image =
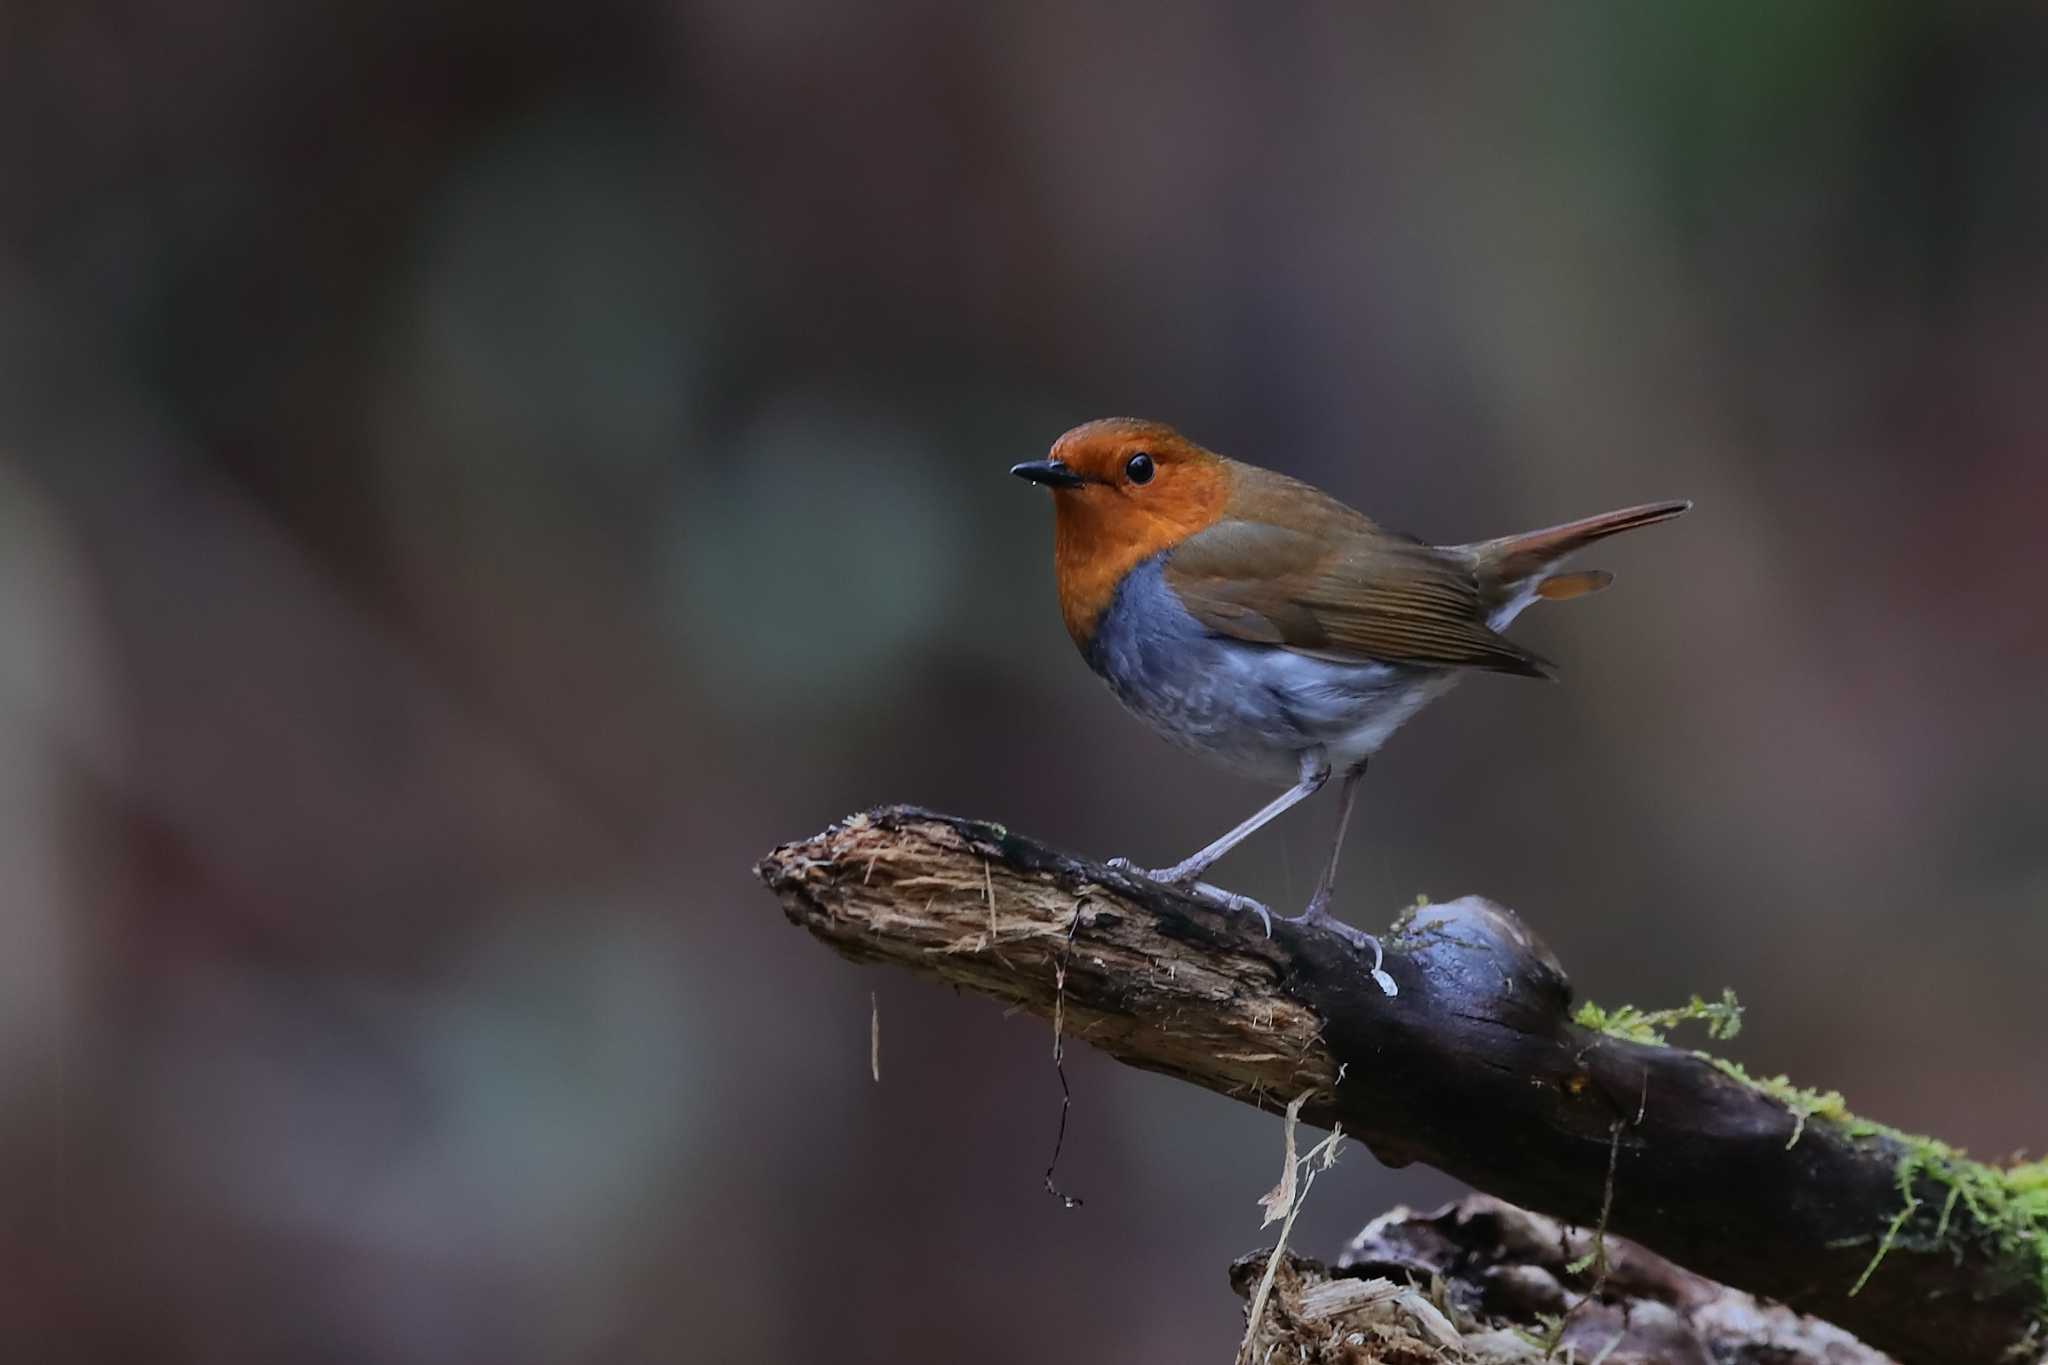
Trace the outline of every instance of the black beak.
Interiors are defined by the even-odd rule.
[[[1027,481],[1055,488],[1072,488],[1081,486],[1085,480],[1069,468],[1064,462],[1054,459],[1047,459],[1020,463],[1011,468],[1010,473]]]

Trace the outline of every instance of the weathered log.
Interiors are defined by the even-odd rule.
[[[1391,998],[1367,976],[1371,963],[1335,934],[1276,921],[1268,938],[1254,917],[1224,915],[1189,896],[982,823],[900,806],[854,816],[811,838],[776,849],[756,869],[796,923],[854,960],[893,962],[1049,1016],[1060,1011],[1065,1031],[1132,1065],[1171,1075],[1276,1112],[1309,1091],[1301,1117],[1324,1128],[1339,1122],[1390,1165],[1422,1160],[1490,1194],[1585,1227],[1597,1222],[1612,1172],[1611,1227],[1694,1271],[1836,1323],[1909,1365],[2040,1358],[2048,1328],[2048,1218],[1976,1196],[1997,1175],[1877,1126],[1803,1111],[1694,1052],[1617,1038],[1573,1023],[1571,986],[1551,952],[1513,913],[1479,897],[1413,908],[1386,938]]]
[[[1887,1358],[1834,1326],[1693,1274],[1625,1239],[1572,1228],[1483,1195],[1473,1195],[1430,1213],[1398,1208],[1376,1219],[1348,1245],[1335,1265],[1285,1253],[1265,1312],[1242,1357],[1307,1365],[1538,1365],[1545,1361],[1600,1361],[1604,1365],[1886,1365]],[[1271,1255],[1260,1251],[1232,1264],[1230,1282],[1240,1296],[1250,1299]]]

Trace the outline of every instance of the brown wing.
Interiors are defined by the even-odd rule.
[[[1469,562],[1457,555],[1384,532],[1359,515],[1336,504],[1333,509],[1318,508],[1313,532],[1253,519],[1224,520],[1175,546],[1164,566],[1166,580],[1197,620],[1219,634],[1325,658],[1487,669],[1532,676],[1552,676],[1549,664],[1487,627],[1487,611]]]

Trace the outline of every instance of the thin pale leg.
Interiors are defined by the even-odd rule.
[[[1208,845],[1169,868],[1150,870],[1138,868],[1127,859],[1112,860],[1112,865],[1170,885],[1185,886],[1192,883],[1210,866],[1248,837],[1289,809],[1319,791],[1330,775],[1330,768],[1318,749],[1301,755],[1300,776],[1296,784]]]
[[[1333,894],[1339,862],[1348,825],[1354,809],[1358,788],[1367,768],[1367,761],[1363,759],[1346,771],[1340,785],[1338,814],[1329,854],[1307,907],[1300,919],[1307,922],[1330,922],[1327,910]]]
[[[1112,859],[1110,865],[1170,885],[1189,889],[1199,899],[1226,910],[1250,910],[1258,913],[1270,933],[1270,914],[1258,901],[1197,881],[1203,871],[1263,826],[1320,790],[1330,776],[1330,769],[1320,750],[1310,750],[1302,754],[1298,783],[1205,847],[1170,868],[1151,870],[1140,868],[1124,858]]]
[[[1290,922],[1308,926],[1318,926],[1334,931],[1359,950],[1370,949],[1374,956],[1373,976],[1387,994],[1395,994],[1391,980],[1382,969],[1384,957],[1382,948],[1377,938],[1333,917],[1327,909],[1332,898],[1344,839],[1355,803],[1358,787],[1366,771],[1367,761],[1362,759],[1345,773],[1340,788],[1338,817],[1329,855],[1318,883],[1304,912]]]

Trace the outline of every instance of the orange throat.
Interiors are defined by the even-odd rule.
[[[1100,620],[1126,575],[1151,556],[1170,548],[1221,519],[1230,497],[1230,473],[1221,460],[1201,468],[1186,470],[1169,497],[1150,499],[1113,489],[1089,488],[1056,491],[1055,574],[1063,621],[1076,646],[1085,651]]]

